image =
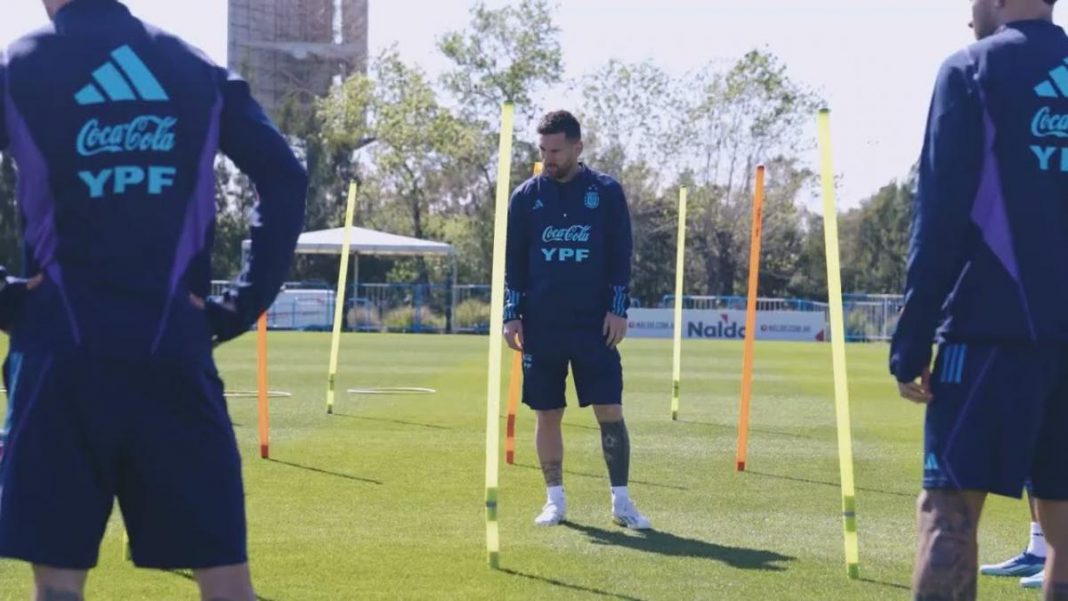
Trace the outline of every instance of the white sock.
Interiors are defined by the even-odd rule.
[[[611,487],[611,492],[613,507],[615,509],[621,508],[629,499],[629,493],[627,485],[620,487]]]
[[[1047,554],[1046,543],[1041,525],[1036,522],[1032,522],[1031,526],[1030,541],[1027,550],[1027,552],[1038,557],[1046,558]]]
[[[565,502],[565,496],[563,486],[553,486],[547,488],[547,495],[548,501],[558,505],[563,505]]]

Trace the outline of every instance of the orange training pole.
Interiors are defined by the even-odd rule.
[[[515,426],[521,390],[522,366],[522,353],[518,351],[514,353],[509,385],[509,393],[507,409],[507,418],[505,444],[506,457],[506,463],[510,465],[514,464],[515,442]],[[543,167],[542,162],[536,162],[533,169],[533,174],[536,178],[542,173]]]
[[[761,246],[765,172],[765,166],[757,166],[755,187],[749,270],[746,327],[744,345],[742,381],[736,461],[736,471],[744,471],[746,467],[748,436],[756,328],[756,316]]]
[[[515,446],[515,428],[520,392],[520,386],[522,375],[522,352],[515,351],[513,355],[512,369],[509,386],[509,391],[505,446],[506,456],[506,463],[510,465],[514,464]]]

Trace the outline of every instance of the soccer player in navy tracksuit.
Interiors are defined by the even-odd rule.
[[[632,251],[631,223],[621,184],[578,161],[583,149],[580,124],[569,112],[559,111],[546,114],[538,128],[544,172],[519,186],[512,195],[508,219],[506,275],[505,339],[511,348],[522,351],[524,371],[523,401],[537,413],[536,445],[549,497],[535,523],[546,527],[564,521],[566,508],[562,477],[563,446],[561,424],[565,406],[565,386],[569,364],[573,372],[579,403],[583,407],[592,405],[601,430],[602,446],[611,485],[613,522],[632,529],[650,529],[649,521],[638,512],[628,493],[630,442],[622,411],[623,380],[620,354],[616,348],[626,335]]]
[[[45,0],[54,23],[11,44],[0,63],[0,146],[18,165],[18,203],[25,245],[25,279],[8,279],[0,294],[0,327],[11,335],[3,376],[10,396],[0,466],[0,555],[33,563],[38,599],[81,600],[88,568],[94,567],[114,498],[118,497],[136,566],[194,569],[204,598],[247,601],[254,598],[247,565],[245,513],[239,455],[212,355],[212,345],[240,335],[271,304],[288,270],[303,221],[307,176],[284,139],[250,96],[249,86],[178,39],[136,20],[117,0]],[[215,208],[214,160],[219,149],[256,182],[260,198],[252,223],[252,253],[240,278],[226,298],[207,300]]]
[[[915,599],[975,599],[977,566],[976,526],[987,493],[1020,498],[1028,478],[1049,548],[1046,564],[1046,599],[1068,599],[1068,412],[1068,35],[1052,23],[1053,0],[972,0],[973,25],[978,42],[946,59],[937,78],[920,165],[918,194],[909,260],[905,305],[892,344],[890,366],[903,396],[926,406],[923,488],[919,504],[920,541],[913,584]],[[937,337],[939,352],[932,366],[932,343]]]

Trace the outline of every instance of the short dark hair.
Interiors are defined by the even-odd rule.
[[[550,112],[543,116],[537,128],[538,135],[551,135],[561,133],[565,134],[565,137],[570,140],[576,140],[581,139],[581,125],[574,115],[565,110],[559,110]]]

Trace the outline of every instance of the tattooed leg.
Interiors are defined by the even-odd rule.
[[[1036,504],[1038,516],[1047,541],[1048,549],[1045,571],[1045,601],[1068,601],[1068,502],[1062,501],[1052,501],[1037,499]]]
[[[256,596],[253,590],[248,563],[237,565],[198,570],[194,572],[195,578],[200,588],[201,598],[205,601],[256,601]]]
[[[629,435],[624,420],[622,405],[593,405],[593,409],[601,430],[602,447],[612,487],[626,487],[629,479],[630,449]]]
[[[537,452],[547,487],[562,486],[563,477],[562,466],[564,452],[561,427],[564,409],[545,411],[537,411],[536,442]]]
[[[913,601],[975,601],[977,593],[977,527],[986,493],[974,491],[931,490],[922,492],[918,504],[919,544],[913,581]]]
[[[602,448],[609,475],[611,486],[616,487],[624,487],[628,485],[630,456],[630,444],[628,430],[623,420],[614,422],[604,422],[600,423]]]
[[[34,565],[33,569],[35,584],[35,601],[84,601],[84,589],[88,572],[79,570],[70,570]]]

